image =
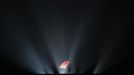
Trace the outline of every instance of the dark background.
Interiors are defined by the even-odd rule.
[[[45,42],[44,40],[43,42],[43,33],[41,30],[46,27],[47,28],[54,26],[54,28],[64,26],[64,34],[66,41],[67,45],[68,44],[75,38],[73,38],[76,33],[78,32],[76,30],[77,28],[82,19],[82,26],[85,31],[82,35],[83,35],[82,42],[76,51],[77,54],[74,61],[76,68],[79,67],[85,68],[85,73],[89,73],[93,72],[93,69],[95,69],[95,64],[98,64],[101,59],[105,65],[106,66],[111,65],[102,73],[106,74],[127,73],[133,73],[133,69],[134,65],[133,60],[133,30],[132,17],[133,13],[132,10],[132,5],[131,1],[107,0],[97,0],[65,1],[64,0],[58,1],[51,1],[47,0],[43,1],[31,0],[21,1],[15,0],[17,1],[5,1],[5,0],[0,2],[0,28],[1,34],[0,61],[0,72],[3,73],[10,73],[8,72],[17,73],[31,73],[26,70],[18,66],[19,65],[17,59],[21,59],[19,54],[21,51],[19,46],[18,45],[18,40],[23,41],[25,41],[27,37],[26,36],[30,39],[36,48],[41,50],[36,51],[42,56],[43,55],[46,57],[43,59],[49,60],[48,62],[53,68],[55,71],[55,68],[53,64],[53,61],[50,54],[47,50],[47,46]],[[60,21],[64,23],[63,25],[57,25]],[[63,52],[67,55],[70,51],[65,51]],[[78,73],[82,70],[81,69],[77,69]],[[55,29],[52,28],[52,32],[55,32]],[[43,51],[40,49],[44,48],[45,50]],[[46,24],[51,23],[53,24],[48,25]],[[53,34],[53,36],[57,36],[55,35]],[[69,49],[70,45],[68,45]],[[44,52],[44,54],[40,53]],[[62,17],[62,19],[59,18]],[[69,43],[67,42],[70,41]],[[41,45],[43,44],[44,46]]]

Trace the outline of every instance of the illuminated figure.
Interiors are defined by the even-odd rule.
[[[66,69],[68,66],[70,62],[67,60],[63,62],[59,67],[59,68],[64,69]]]
[[[64,61],[59,67],[60,70],[58,71],[62,74],[65,74],[67,72],[68,68],[68,67],[70,63],[68,60]]]

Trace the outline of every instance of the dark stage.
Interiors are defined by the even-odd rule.
[[[71,1],[67,0],[20,0],[22,1],[16,0],[0,0],[0,31],[1,35],[0,40],[0,74],[30,74],[84,74],[93,75],[98,74],[96,75],[104,74],[108,75],[133,73],[134,61],[133,63],[134,57],[133,59],[134,54],[133,49],[134,51],[133,40],[134,30],[132,22],[132,17],[133,13],[132,2],[128,0],[124,1],[114,0],[72,0]]]

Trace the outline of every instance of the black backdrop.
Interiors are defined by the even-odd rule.
[[[44,40],[43,42],[43,34],[42,30],[46,30],[42,28],[44,27],[48,28],[55,27],[49,32],[53,31],[52,32],[52,37],[56,36],[53,32],[55,32],[56,28],[64,26],[64,34],[66,41],[67,44],[71,43],[74,39],[74,35],[78,32],[76,30],[81,21],[83,25],[82,25],[84,32],[82,35],[83,36],[82,41],[76,52],[75,60],[74,61],[76,68],[80,67],[85,68],[84,72],[88,73],[93,71],[94,68],[95,70],[95,64],[99,63],[99,60],[103,60],[105,65],[109,60],[108,64],[110,61],[110,65],[115,62],[115,65],[110,68],[106,69],[107,70],[103,73],[109,74],[114,73],[122,73],[122,71],[128,73],[132,72],[133,64],[133,33],[132,20],[131,18],[133,13],[132,10],[132,5],[130,1],[122,1],[104,0],[98,1],[100,0],[92,0],[70,1],[51,1],[47,0],[43,1],[29,0],[23,1],[19,1],[15,0],[17,1],[1,1],[0,4],[1,8],[0,17],[1,40],[0,59],[0,68],[1,68],[0,72],[6,72],[6,73],[10,72],[15,73],[15,72],[22,73],[31,73],[26,70],[18,66],[19,61],[18,63],[17,59],[21,59],[19,53],[21,53],[20,46],[17,45],[19,44],[18,40],[23,41],[27,40],[27,35],[28,37],[32,42],[36,48],[41,50],[37,50],[37,51],[40,55],[40,56],[44,55],[44,59],[49,60],[48,62],[54,70],[55,68],[54,64],[53,66],[53,61],[50,54],[47,50],[47,46],[45,42]],[[66,50],[64,51],[59,51],[60,54],[60,52],[67,56],[69,52],[70,51]],[[61,22],[63,22],[63,24],[57,25]],[[42,51],[42,49],[43,48],[46,50]],[[69,48],[70,46],[71,45],[66,46]],[[79,72],[82,69],[78,69]],[[46,36],[50,34],[48,34],[44,35]],[[104,59],[106,58],[104,57],[110,57],[108,58]],[[50,25],[46,24],[50,23]],[[89,67],[91,64],[91,68]]]

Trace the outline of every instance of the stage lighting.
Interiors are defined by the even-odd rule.
[[[68,60],[64,61],[59,67],[59,73],[62,74],[66,74],[68,71],[68,67],[70,63]]]
[[[59,68],[63,69],[67,69],[68,66],[70,62],[67,60],[63,62],[59,67]]]

